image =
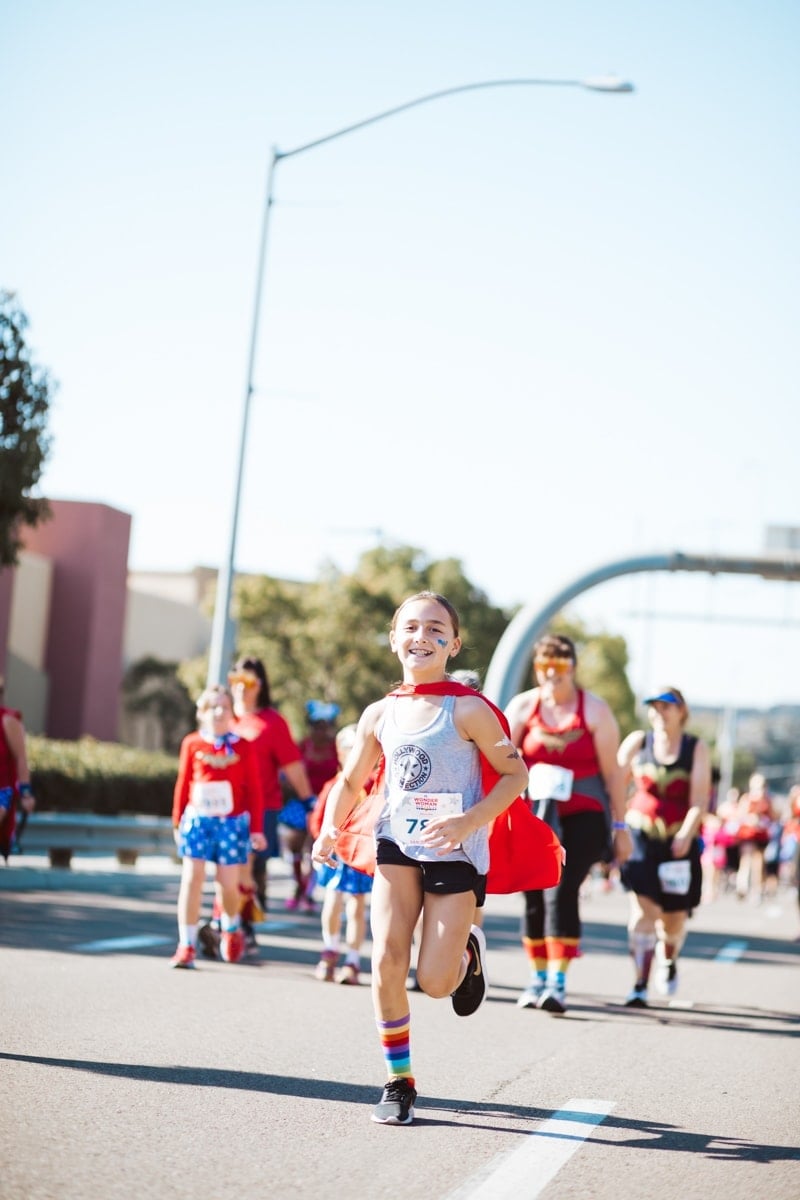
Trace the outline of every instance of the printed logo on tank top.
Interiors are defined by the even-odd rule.
[[[432,767],[430,756],[420,747],[412,744],[406,744],[396,748],[393,753],[391,761],[393,782],[404,791],[413,791],[424,787],[431,775]]]
[[[587,732],[583,729],[569,730],[559,733],[539,727],[532,727],[531,732],[539,743],[551,752],[562,753],[568,745],[580,739]]]

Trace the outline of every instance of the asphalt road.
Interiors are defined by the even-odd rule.
[[[597,889],[583,902],[584,954],[570,972],[570,1009],[563,1018],[515,1007],[528,973],[519,941],[520,897],[490,897],[486,912],[490,994],[477,1015],[458,1019],[447,1002],[412,993],[412,1058],[421,1096],[412,1128],[378,1127],[368,1119],[384,1080],[368,987],[350,988],[315,981],[320,920],[283,911],[287,868],[277,863],[273,908],[259,934],[260,959],[238,965],[202,962],[194,973],[167,968],[174,945],[178,868],[166,860],[141,860],[137,868],[118,868],[109,860],[75,859],[73,871],[52,871],[43,858],[23,857],[0,869],[0,1197],[4,1200],[122,1200],[141,1195],[166,1200],[267,1195],[274,1199],[533,1200],[798,1200],[800,1196],[800,1126],[796,1088],[800,1063],[800,919],[795,892],[785,889],[763,905],[726,895],[696,912],[682,962],[680,995],[643,1011],[621,1005],[632,978],[625,947],[626,896]]]

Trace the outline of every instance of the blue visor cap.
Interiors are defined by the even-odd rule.
[[[330,723],[335,721],[340,711],[339,705],[332,703],[328,703],[317,700],[310,700],[305,707],[308,720],[312,723],[321,722]]]
[[[681,705],[682,701],[674,692],[667,690],[657,695],[647,698],[642,702],[646,705],[651,705],[658,702]]]

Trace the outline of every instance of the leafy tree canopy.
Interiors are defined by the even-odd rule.
[[[49,507],[44,499],[31,497],[30,493],[39,480],[50,445],[46,430],[50,399],[55,386],[46,371],[33,363],[25,341],[28,320],[12,293],[0,290],[0,457],[3,461],[0,476],[0,566],[16,565],[22,542],[23,526],[34,526],[49,515]]]

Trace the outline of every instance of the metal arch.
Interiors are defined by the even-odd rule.
[[[696,555],[673,552],[631,558],[603,565],[578,578],[559,591],[544,603],[524,606],[511,621],[498,643],[488,668],[484,686],[485,694],[502,708],[521,690],[529,664],[531,648],[562,608],[578,595],[611,579],[624,575],[653,571],[671,571],[704,572],[708,574],[751,574],[767,579],[800,581],[800,554],[765,557],[745,557],[714,555]]]

